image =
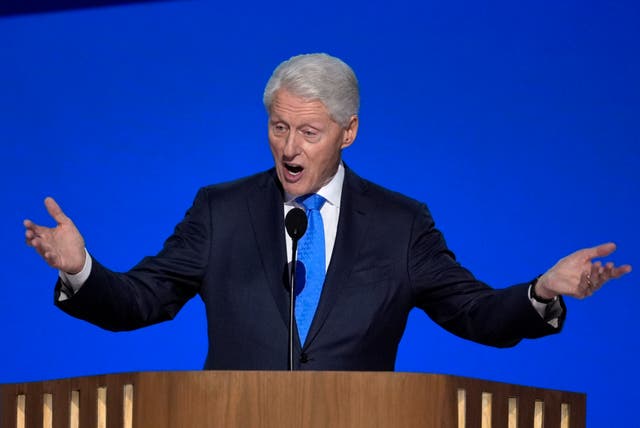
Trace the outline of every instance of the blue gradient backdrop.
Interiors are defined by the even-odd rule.
[[[272,69],[283,59],[301,52],[325,51],[345,59],[359,75],[362,95],[361,130],[356,144],[345,152],[346,162],[362,176],[426,202],[459,260],[484,280],[498,287],[530,279],[573,250],[613,239],[620,246],[614,260],[638,265],[640,250],[638,193],[640,181],[640,8],[635,1],[439,2],[323,2],[314,4],[257,2],[232,5],[205,0],[128,6],[0,19],[0,261],[0,326],[0,383],[126,371],[199,369],[207,352],[205,320],[201,301],[194,298],[172,322],[129,333],[112,334],[66,316],[51,304],[55,275],[23,241],[22,218],[51,224],[41,202],[47,194],[55,197],[84,234],[89,249],[100,261],[117,270],[125,270],[145,255],[155,253],[187,209],[200,186],[248,175],[271,166],[261,94]],[[589,427],[633,427],[638,397],[638,274],[633,273],[585,301],[568,300],[568,318],[562,334],[499,351],[449,336],[421,313],[412,314],[397,360],[397,370],[454,374],[587,393]]]

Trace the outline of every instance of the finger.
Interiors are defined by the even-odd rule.
[[[40,226],[34,223],[30,222],[30,224],[29,225],[25,227],[25,236],[29,237],[29,235],[36,236],[41,236],[45,234],[50,229],[46,227]]]
[[[601,275],[602,265],[600,261],[598,261],[591,264],[591,269],[587,274],[587,278],[590,288],[594,289],[598,288],[602,284],[602,280]]]
[[[587,261],[596,258],[606,257],[612,253],[616,250],[616,245],[612,242],[601,244],[600,245],[578,251]]]
[[[48,212],[53,219],[59,224],[68,222],[69,220],[55,200],[51,197],[47,197],[44,202]]]
[[[601,268],[600,277],[605,282],[612,278],[613,274],[614,264],[613,262],[609,262]]]
[[[607,266],[602,266],[601,262],[595,262],[592,266],[590,277],[591,283],[591,291],[594,292],[598,290],[607,282],[611,279],[611,272],[613,265],[612,263],[608,263]]]
[[[24,227],[28,230],[31,230],[35,232],[40,228],[42,228],[42,226],[40,226],[31,221],[32,220],[25,219],[23,222]]]
[[[51,229],[43,226],[40,226],[34,223],[29,221],[25,221],[25,227],[26,225],[25,234],[25,238],[32,239],[36,237],[46,237],[48,233],[49,233]]]
[[[25,237],[27,240],[31,240],[35,238],[36,236],[35,232],[32,230],[28,229],[26,230],[25,231]]]
[[[50,250],[51,247],[43,240],[39,237],[35,237],[27,240],[28,244],[36,249],[36,251],[42,255],[46,252]]]
[[[597,261],[592,264],[592,276],[594,276],[597,278],[596,279],[602,275],[604,270],[601,261]]]
[[[49,264],[50,264],[46,257],[45,258],[45,254],[50,253],[50,248],[42,244],[41,240],[40,240],[36,238],[30,241],[27,241],[27,245],[33,247],[36,252]]]
[[[616,279],[630,272],[632,267],[629,265],[624,265],[616,268],[612,262],[608,262],[605,266],[600,268],[597,279],[597,282],[594,281],[593,277],[591,278],[592,282],[595,282],[595,290],[600,288],[611,279]]]
[[[632,270],[632,266],[630,265],[623,265],[616,268],[613,268],[611,274],[611,278],[618,278],[622,276],[623,275],[630,273]]]

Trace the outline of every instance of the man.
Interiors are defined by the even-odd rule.
[[[341,152],[357,138],[359,98],[357,81],[351,69],[339,59],[322,54],[295,56],[276,68],[265,89],[264,101],[269,117],[268,132],[275,168],[235,182],[201,188],[185,217],[157,255],[145,258],[128,273],[113,273],[86,252],[82,236],[51,197],[44,202],[58,226],[49,229],[25,220],[27,242],[53,267],[61,270],[56,289],[56,304],[67,313],[111,330],[134,329],[173,318],[186,301],[198,293],[205,303],[208,321],[209,351],[205,369],[285,369],[287,365],[289,263],[292,259],[291,239],[285,234],[284,217],[294,206],[306,209],[310,228],[300,240],[295,323],[294,368],[329,370],[393,370],[396,353],[411,308],[419,307],[441,326],[464,338],[494,346],[513,346],[523,338],[533,338],[560,332],[565,315],[562,296],[588,297],[607,281],[630,272],[631,267],[591,261],[614,252],[614,243],[578,251],[564,258],[537,279],[500,290],[490,288],[457,263],[424,205],[360,178],[341,162]]]

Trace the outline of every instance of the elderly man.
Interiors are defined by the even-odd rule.
[[[26,239],[51,266],[61,271],[56,288],[56,304],[67,313],[111,330],[134,329],[173,318],[187,300],[198,294],[205,303],[208,322],[209,348],[205,369],[286,369],[287,363],[289,308],[288,278],[292,254],[291,239],[285,231],[285,215],[296,206],[307,211],[310,226],[300,241],[296,280],[294,368],[326,370],[393,370],[398,346],[411,308],[419,307],[446,330],[465,338],[493,346],[513,346],[523,338],[535,338],[560,331],[565,315],[562,294],[582,298],[593,293],[606,282],[630,271],[631,267],[591,261],[614,252],[615,244],[606,244],[572,253],[536,279],[504,289],[494,289],[481,282],[455,260],[425,205],[362,179],[341,162],[341,151],[355,142],[358,129],[359,92],[355,75],[345,62],[324,54],[296,56],[282,63],[271,76],[263,97],[269,117],[268,134],[275,165],[271,170],[232,182],[201,188],[186,215],[155,257],[147,257],[127,273],[116,273],[104,267],[86,251],[81,234],[50,197],[44,203],[58,225],[50,229],[25,220]]]

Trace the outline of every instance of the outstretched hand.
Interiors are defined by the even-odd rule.
[[[28,219],[24,220],[26,243],[35,249],[51,267],[73,274],[80,272],[84,265],[86,256],[84,239],[72,221],[67,217],[53,198],[47,197],[44,202],[47,210],[51,217],[56,221],[57,225],[53,228],[37,225]]]
[[[592,261],[595,259],[608,256],[615,251],[616,247],[615,243],[606,243],[577,251],[561,259],[550,269],[539,278],[535,288],[536,294],[543,298],[552,298],[558,295],[566,295],[582,299],[590,296],[610,280],[618,278],[632,271],[631,265],[615,266],[613,262],[609,262],[603,265],[600,261]]]

